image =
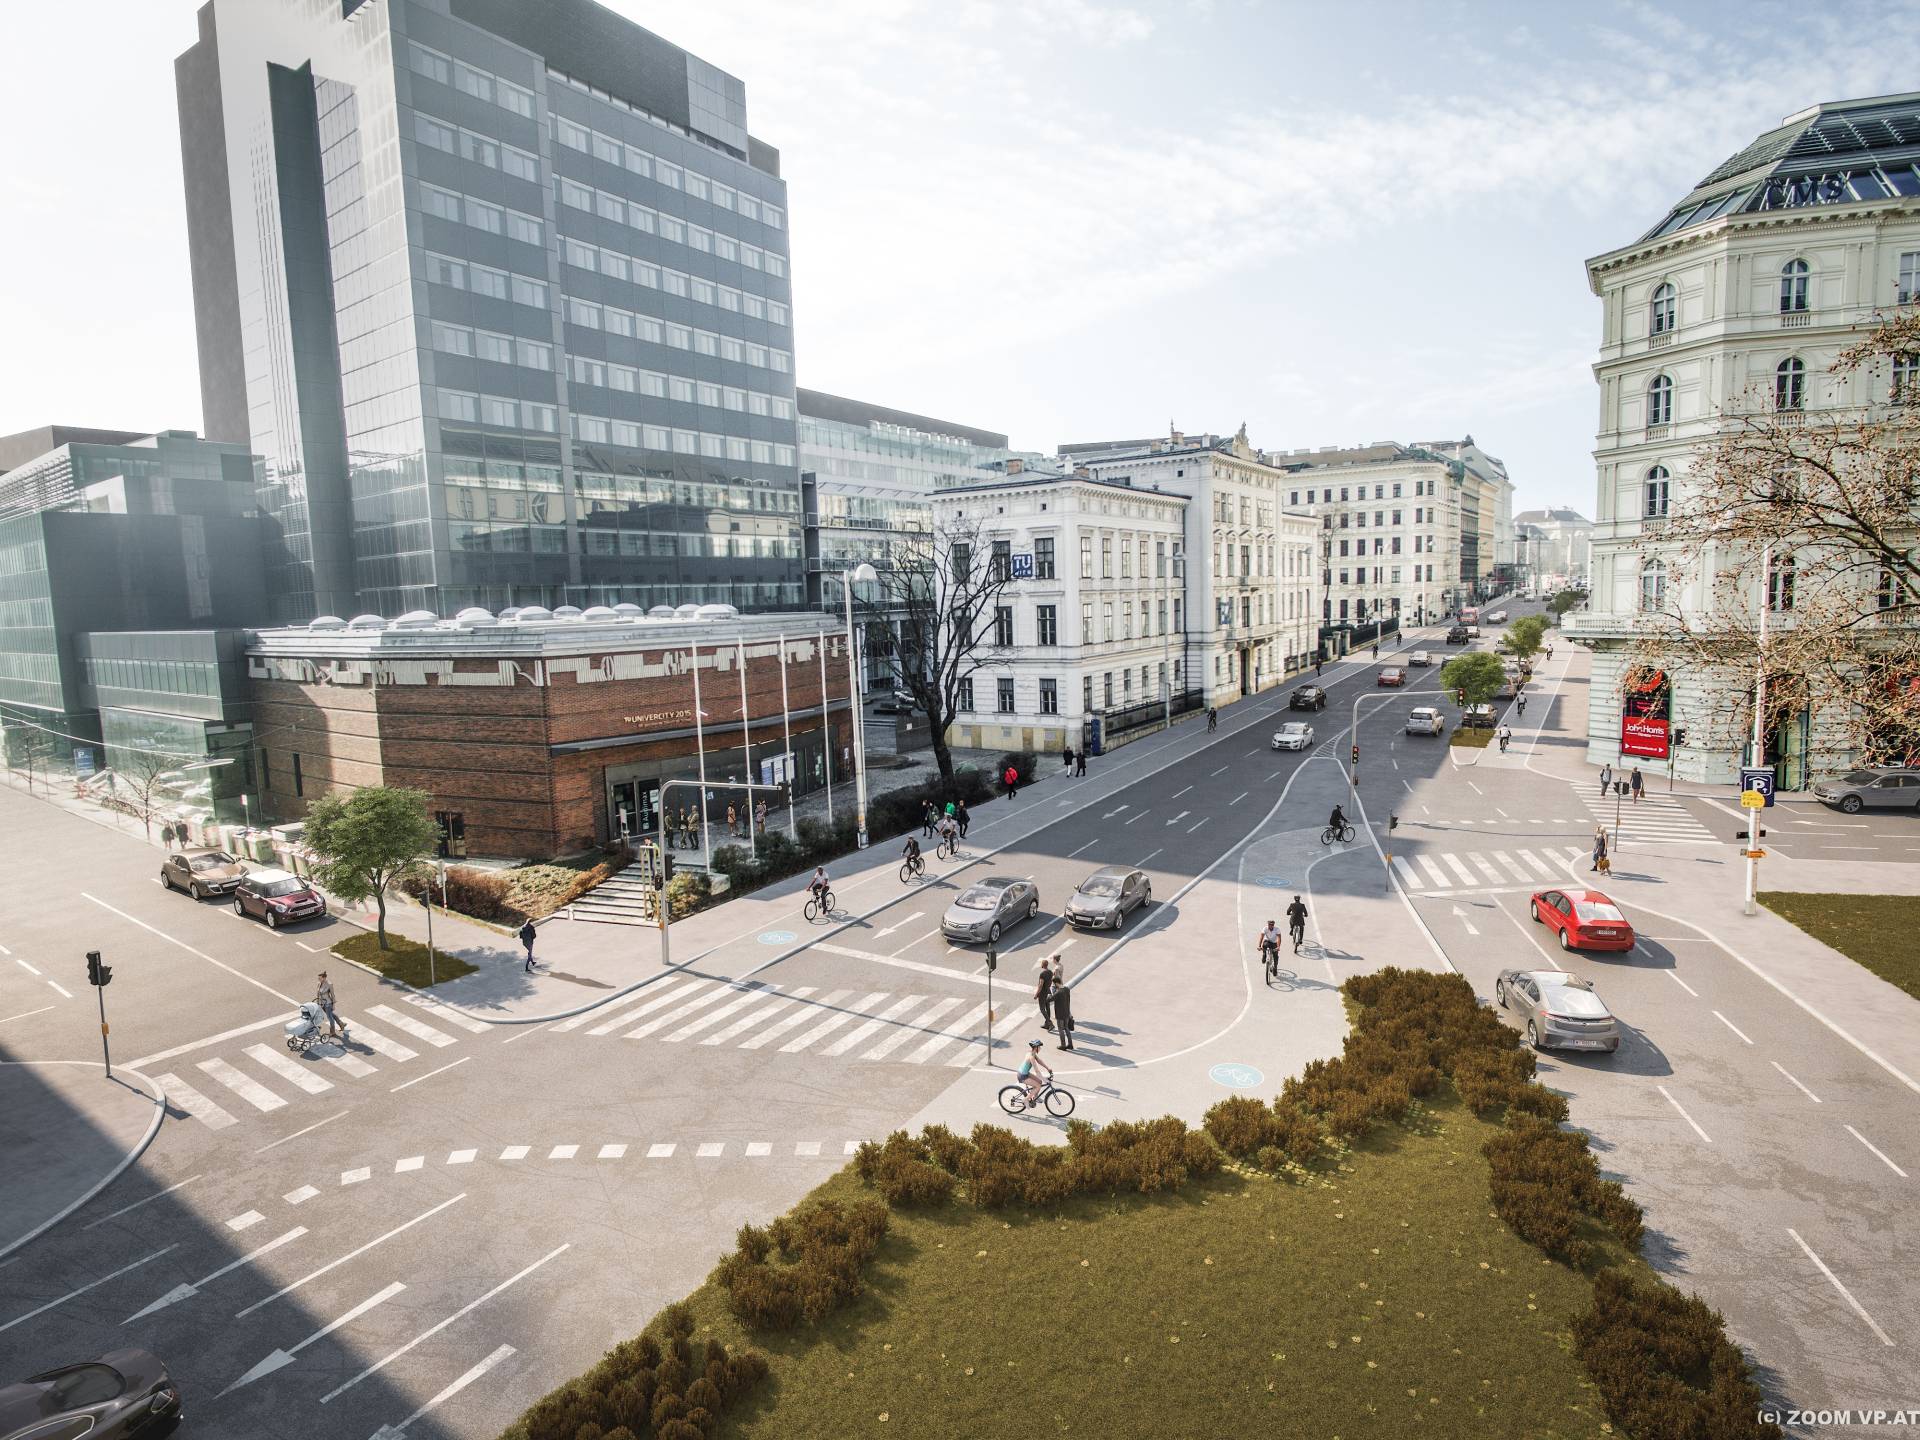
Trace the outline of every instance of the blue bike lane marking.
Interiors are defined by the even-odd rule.
[[[1258,1087],[1264,1082],[1264,1072],[1253,1066],[1235,1062],[1215,1064],[1209,1071],[1209,1078],[1227,1088],[1246,1089]]]

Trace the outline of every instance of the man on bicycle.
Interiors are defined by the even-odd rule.
[[[825,896],[829,887],[829,879],[823,865],[817,865],[809,884],[809,889],[814,900],[821,903],[824,908]]]
[[[941,841],[951,854],[957,851],[958,823],[953,815],[949,813],[941,817],[938,826],[938,831]]]
[[[1347,822],[1341,807],[1337,802],[1332,809],[1328,824],[1328,828],[1332,831],[1336,839],[1341,838],[1347,826]]]
[[[1289,918],[1289,927],[1294,953],[1299,953],[1303,940],[1305,923],[1308,916],[1308,911],[1299,895],[1295,895],[1287,911]]]
[[[1042,1041],[1037,1038],[1029,1041],[1029,1055],[1018,1068],[1017,1078],[1026,1091],[1026,1103],[1032,1105],[1043,1087],[1043,1083],[1037,1071],[1045,1071],[1046,1083],[1053,1079],[1053,1072],[1040,1055]]]
[[[903,852],[905,862],[911,871],[917,872],[923,867],[923,858],[917,837],[908,835]]]
[[[1280,933],[1275,923],[1270,919],[1263,930],[1257,935],[1257,946],[1262,956],[1265,968],[1270,976],[1277,967],[1277,956],[1280,939]]]

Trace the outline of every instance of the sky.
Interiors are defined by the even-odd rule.
[[[1637,239],[1714,166],[1786,115],[1818,101],[1920,89],[1920,0],[1823,0],[1822,5],[1462,0],[820,0],[610,0],[612,8],[746,81],[749,128],[780,151],[789,194],[797,383],[1008,434],[1017,448],[1238,427],[1266,450],[1472,437],[1508,464],[1519,510],[1563,503],[1591,515],[1599,310],[1583,262]],[[0,238],[0,434],[51,423],[134,429],[201,428],[171,59],[195,38],[194,0],[91,0],[7,8],[0,29],[19,65],[0,89],[0,131],[9,137]]]

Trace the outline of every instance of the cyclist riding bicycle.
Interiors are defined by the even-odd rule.
[[[922,863],[922,854],[917,838],[910,835],[907,839],[903,852],[904,858],[909,865],[917,867]]]
[[[813,898],[823,904],[825,895],[829,887],[829,880],[824,866],[817,866],[809,882],[809,889]]]
[[[941,841],[951,850],[957,849],[958,829],[958,824],[953,815],[949,814],[942,817],[937,827]]]
[[[1348,825],[1341,806],[1336,803],[1332,810],[1328,824],[1328,828],[1334,832],[1337,838]]]
[[[1289,927],[1294,951],[1298,954],[1303,940],[1305,923],[1308,916],[1308,911],[1300,896],[1296,895],[1288,909]]]
[[[1267,969],[1271,972],[1276,967],[1278,949],[1280,941],[1280,933],[1274,921],[1269,919],[1265,927],[1257,936],[1257,947],[1263,958]]]
[[[1527,703],[1526,694],[1522,693],[1516,699],[1517,712],[1523,716]]]
[[[1029,1055],[1018,1068],[1017,1078],[1025,1089],[1027,1102],[1031,1104],[1044,1086],[1036,1070],[1045,1071],[1048,1083],[1052,1080],[1053,1072],[1040,1056],[1042,1040],[1034,1039],[1029,1041]]]

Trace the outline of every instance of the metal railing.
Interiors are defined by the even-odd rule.
[[[1101,712],[1102,733],[1106,736],[1121,735],[1150,724],[1165,724],[1168,712],[1168,700],[1162,696],[1153,699],[1117,708],[1109,707]],[[1171,710],[1174,715],[1189,713],[1204,707],[1203,691],[1191,689],[1172,695]]]

